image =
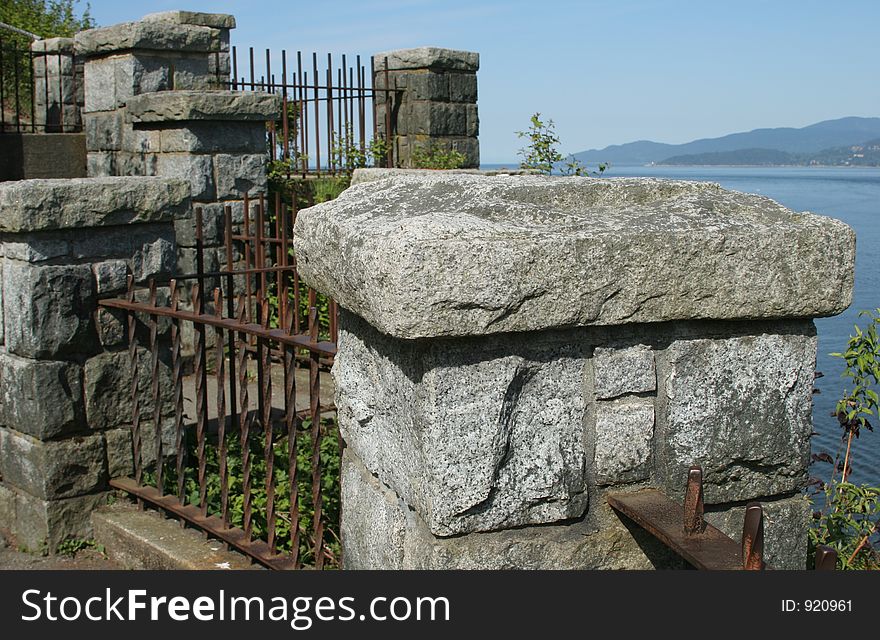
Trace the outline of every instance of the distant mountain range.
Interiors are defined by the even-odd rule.
[[[667,144],[648,141],[640,141],[589,150],[573,154],[574,158],[588,164],[607,162],[614,164],[715,164],[748,165],[826,164],[839,165],[853,164],[880,166],[880,149],[875,149],[880,138],[880,118],[846,117],[840,119],[824,121],[801,128],[768,128],[731,134],[717,138],[705,138],[682,144]]]

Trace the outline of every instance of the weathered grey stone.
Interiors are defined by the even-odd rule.
[[[132,265],[135,281],[139,283],[143,283],[152,278],[160,278],[171,275],[175,270],[177,262],[176,248],[175,244],[163,238],[158,238],[152,242],[143,245],[133,258]]]
[[[3,242],[5,255],[8,259],[34,263],[42,262],[67,255],[69,251],[69,242],[65,239],[43,234],[28,234],[20,236],[16,236],[14,241],[12,236]]]
[[[45,552],[54,553],[62,541],[70,538],[89,539],[92,535],[90,517],[92,512],[107,501],[108,491],[64,499],[47,501],[30,495],[25,492],[12,489],[15,499],[15,518],[12,522],[12,533],[19,545],[32,552]]]
[[[98,334],[98,338],[103,348],[111,348],[120,346],[126,343],[127,336],[126,329],[126,313],[122,310],[99,307],[96,313],[96,326]]]
[[[53,37],[32,42],[30,46],[31,51],[37,56],[60,53],[67,54],[73,54],[75,50],[75,42],[74,38],[62,37]]]
[[[107,177],[116,175],[115,171],[116,163],[116,152],[87,152],[87,175],[91,178]]]
[[[99,262],[91,265],[95,276],[97,294],[100,295],[119,292],[125,290],[127,285],[128,265],[126,261],[117,259]]]
[[[172,177],[178,177],[188,182],[190,186],[190,191],[193,200],[215,200],[214,170],[212,164],[212,157],[209,155],[167,154],[162,153],[158,157],[157,165],[158,175]]]
[[[161,137],[161,149],[163,153],[183,152],[202,153],[224,152],[229,153],[264,153],[266,148],[266,136],[265,123],[261,121],[252,122],[248,121],[229,122],[217,121],[210,122],[196,121],[187,121],[185,126],[169,128],[164,126],[160,131]]]
[[[4,537],[3,533],[10,534],[15,521],[15,492],[5,486],[0,480],[0,538]]]
[[[466,136],[475,137],[479,135],[479,122],[478,109],[476,104],[466,104],[466,127],[465,134]]]
[[[599,484],[614,484],[648,479],[652,454],[655,419],[654,404],[648,400],[622,403],[598,403],[596,409],[596,431],[595,470]]]
[[[384,168],[370,167],[354,169],[351,180],[351,185],[373,182],[399,175],[422,175],[436,170],[407,168]],[[442,170],[447,173],[493,176],[528,175],[539,175],[534,170],[510,169],[505,168],[488,170],[472,169],[461,169]],[[240,216],[235,222],[241,222]]]
[[[31,358],[52,358],[63,355],[88,353],[96,347],[95,333],[91,315],[95,305],[95,287],[91,270],[88,265],[52,266],[39,266],[6,259],[3,270],[3,297],[6,345],[10,353]]]
[[[161,132],[157,130],[150,130],[137,128],[133,128],[129,123],[123,126],[122,135],[122,149],[133,154],[139,154],[150,155],[159,153],[161,150]],[[145,175],[151,175],[148,171]]]
[[[398,118],[398,131],[402,134],[420,134],[434,136],[463,136],[468,135],[467,128],[468,105],[456,103],[424,102],[415,102],[407,105],[405,116]]]
[[[223,243],[225,223],[223,204],[218,202],[213,204],[201,205],[202,211],[202,241],[204,246],[215,246]],[[195,212],[191,211],[188,215],[180,217],[174,221],[175,236],[178,247],[197,247],[196,234]]]
[[[231,29],[236,27],[236,21],[234,16],[229,14],[223,14],[173,10],[175,11],[166,11],[147,14],[140,19],[143,21],[158,21],[211,27],[221,29]]]
[[[525,176],[488,177],[432,172],[417,176],[400,176],[349,188],[337,199],[299,212],[294,236],[300,274],[306,283],[327,294],[387,334],[402,338],[469,335],[563,327],[693,319],[750,319],[833,315],[845,309],[851,301],[855,236],[849,227],[836,220],[807,213],[795,213],[768,199],[724,190],[717,185],[641,178],[602,179]]]
[[[119,24],[78,32],[75,37],[77,51],[82,55],[89,57],[121,51],[137,49],[167,51],[198,51],[202,52],[219,51],[220,43],[220,35],[218,30],[210,27],[185,24],[177,24],[167,21],[146,20]]]
[[[104,59],[91,60],[84,65],[83,80],[85,94],[84,113],[116,110],[118,104],[116,88],[117,63],[120,56],[112,56]]]
[[[681,568],[683,563],[648,534],[637,528],[629,531],[605,504],[599,506],[592,521],[580,521],[559,525],[548,525],[444,538],[434,536],[416,512],[409,510],[393,492],[374,477],[352,455],[348,454],[343,460],[342,536],[344,569],[445,569],[493,570],[512,569],[628,569]]]
[[[172,92],[143,93],[127,100],[127,115],[135,123],[205,120],[246,121],[258,121],[275,120],[280,114],[281,100],[278,95],[270,93],[235,91],[208,91],[177,90]]]
[[[796,496],[776,501],[761,501],[764,514],[765,562],[774,569],[787,570],[802,570],[806,568],[811,512],[809,500],[803,495]],[[745,507],[737,506],[722,511],[708,512],[704,515],[707,521],[735,540],[739,540],[742,534]]]
[[[399,89],[406,89],[406,100],[449,101],[449,75],[433,73],[398,73],[394,74],[394,86]]]
[[[130,426],[125,426],[118,428],[110,429],[104,432],[106,442],[108,474],[110,478],[125,477],[132,477],[134,473],[132,438],[132,430]],[[157,440],[153,421],[145,421],[140,424],[141,440],[141,460],[146,468],[152,468],[157,456]],[[163,460],[176,454],[175,432],[173,419],[167,418],[160,422],[162,429],[161,435]]]
[[[108,429],[131,423],[133,418],[131,371],[129,356],[127,351],[101,353],[87,360],[84,366],[84,384],[87,422],[92,429]],[[151,398],[151,356],[146,349],[138,349],[137,371],[139,399],[139,411],[142,422],[152,418],[153,410]],[[159,395],[162,406],[161,416],[167,416],[173,413],[173,407],[169,401],[171,394],[171,374],[169,365],[160,358],[159,365]]]
[[[392,70],[415,69],[435,69],[469,71],[476,72],[479,68],[479,53],[434,47],[421,47],[377,53],[373,57],[375,71]]]
[[[730,502],[797,491],[805,485],[810,448],[812,393],[816,353],[815,329],[810,321],[794,321],[777,333],[713,339],[684,339],[673,342],[664,355],[668,362],[663,396],[665,411],[659,472],[670,494],[680,494],[688,466],[697,463],[703,467],[706,503]]]
[[[217,186],[217,199],[234,199],[241,198],[248,194],[253,195],[260,192],[265,192],[267,183],[267,176],[266,172],[267,156],[264,152],[257,154],[243,154],[239,155],[219,154],[215,156],[215,163]]]
[[[447,535],[563,520],[582,515],[587,505],[584,438],[585,403],[581,387],[586,360],[582,345],[550,340],[526,344],[502,337],[475,356],[474,345],[466,341],[419,346],[385,337],[351,314],[343,313],[340,324],[339,354],[334,367],[340,428],[351,451],[422,516],[435,535]]]
[[[449,93],[449,100],[452,102],[476,103],[478,98],[477,91],[478,86],[476,74],[472,73],[448,73]]]
[[[117,151],[121,149],[123,136],[122,131],[123,124],[121,112],[116,111],[85,113],[83,117],[86,137],[86,146],[89,151]]]
[[[598,399],[610,399],[626,394],[631,394],[652,392],[656,390],[656,371],[654,355],[650,347],[643,345],[636,345],[631,347],[621,348],[613,348],[597,347],[594,352],[595,394]]]
[[[61,440],[42,441],[7,428],[0,428],[0,472],[5,482],[41,499],[58,499],[91,493],[102,488],[106,482],[104,441],[101,435],[74,436]]]
[[[179,179],[154,177],[105,177],[103,178],[43,179],[0,183],[0,231],[17,233],[28,231],[120,225],[144,222],[170,221],[176,215],[189,207],[189,192],[187,183]]]
[[[77,259],[84,259],[94,263],[110,259],[126,259],[130,268],[134,261],[143,259],[136,255],[160,239],[174,245],[174,227],[169,221],[164,222],[112,227],[96,228],[87,234],[71,234],[70,255]]]
[[[82,370],[80,366],[70,362],[34,360],[17,357],[0,351],[0,424],[42,440],[81,430],[85,427],[85,419],[82,392]]]

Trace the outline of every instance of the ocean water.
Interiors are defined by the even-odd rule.
[[[856,274],[853,303],[845,312],[835,317],[817,319],[818,343],[817,369],[825,375],[815,383],[821,394],[814,396],[814,436],[812,446],[814,452],[829,452],[833,458],[841,445],[841,430],[831,414],[846,385],[846,380],[840,376],[844,369],[842,360],[829,356],[831,352],[843,351],[856,323],[864,326],[865,320],[858,317],[858,311],[880,308],[880,168],[784,167],[697,167],[613,166],[604,173],[608,177],[642,176],[715,182],[728,189],[767,196],[796,211],[807,211],[836,218],[850,225],[857,234]],[[854,441],[851,481],[880,486],[880,426],[875,419],[875,432],[863,431],[859,440]],[[829,465],[815,465],[813,475],[826,479],[830,470]]]

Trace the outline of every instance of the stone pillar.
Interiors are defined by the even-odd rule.
[[[305,282],[337,300],[343,311],[334,370],[340,428],[347,446],[343,462],[342,541],[346,568],[663,568],[675,562],[660,544],[608,508],[605,494],[655,486],[681,501],[689,464],[703,465],[708,520],[738,538],[745,501],[760,500],[765,504],[767,562],[777,568],[804,568],[810,510],[803,494],[809,461],[816,334],[811,318],[841,313],[851,302],[855,234],[842,222],[810,214],[796,214],[766,198],[726,191],[713,184],[655,180],[446,175],[402,175],[351,187],[336,200],[300,212],[294,229],[299,271]]]
[[[258,92],[178,90],[143,94],[129,99],[125,111],[123,152],[143,157],[149,174],[180,178],[189,182],[194,206],[203,208],[205,271],[216,271],[227,262],[224,249],[224,207],[229,204],[233,210],[233,220],[237,225],[243,221],[243,196],[267,193],[267,171],[266,121],[279,117],[281,107],[279,95]],[[196,273],[195,255],[196,237],[192,210],[182,211],[175,224],[179,249],[179,272]]]
[[[479,53],[430,47],[422,47],[374,54],[373,60],[377,126],[379,137],[385,137],[389,110],[395,165],[404,168],[413,168],[413,153],[435,150],[455,150],[466,157],[464,168],[478,168],[480,163],[478,135],[479,123],[477,108],[477,82],[476,73],[479,67]],[[387,87],[393,91],[385,93],[387,78]]]
[[[56,133],[60,132],[65,133],[79,132],[82,128],[82,110],[84,103],[83,59],[74,53],[74,38],[53,38],[33,42],[31,46],[33,57],[35,116],[35,122],[39,130]]]
[[[25,548],[52,552],[67,537],[90,537],[89,513],[106,498],[109,478],[133,473],[130,435],[132,383],[125,316],[97,307],[98,299],[123,293],[128,274],[141,284],[170,275],[175,263],[174,216],[190,206],[186,182],[159,178],[115,178],[36,180],[0,183],[0,248],[2,252],[0,335],[0,524]],[[142,403],[146,460],[155,459],[151,403]],[[149,398],[150,356],[140,347],[138,374],[142,397]],[[170,371],[165,353],[160,364],[161,400],[170,395]],[[172,451],[173,419],[164,410],[162,428],[166,431],[167,451]],[[142,346],[149,345],[147,329],[138,324]],[[159,296],[168,296],[167,287],[160,287]],[[164,340],[169,327],[160,328]]]
[[[132,96],[159,91],[196,89],[205,90],[223,88],[229,77],[229,30],[236,25],[232,15],[173,11],[150,15],[139,21],[84,31],[75,35],[78,52],[85,60],[84,74],[85,84],[84,125],[87,138],[89,176],[122,175],[151,175],[155,174],[148,155],[129,150],[137,145],[137,140],[128,140],[134,133],[125,125],[124,108]]]

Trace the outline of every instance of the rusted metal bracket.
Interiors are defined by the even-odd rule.
[[[684,505],[679,505],[657,489],[647,489],[630,493],[618,493],[607,496],[609,505],[632,520],[685,559],[697,569],[708,570],[754,570],[767,568],[763,560],[763,513],[759,503],[750,503],[746,509],[742,540],[738,543],[704,520],[702,469],[698,466],[694,466],[689,470]]]

